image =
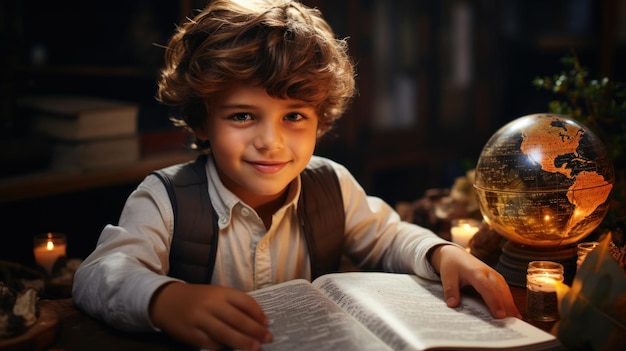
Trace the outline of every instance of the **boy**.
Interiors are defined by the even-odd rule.
[[[448,306],[459,304],[461,286],[471,285],[481,294],[495,317],[519,316],[506,283],[498,273],[460,248],[441,239],[426,229],[401,221],[392,208],[379,199],[367,196],[344,166],[313,155],[316,142],[341,115],[354,95],[354,70],[344,41],[335,39],[334,34],[319,12],[294,1],[270,0],[256,2],[241,0],[213,0],[205,10],[179,28],[168,44],[158,92],[159,102],[181,108],[181,117],[176,123],[192,130],[198,140],[197,147],[209,151],[204,169],[208,179],[208,191],[219,228],[217,251],[210,284],[192,284],[168,276],[172,263],[169,259],[174,223],[171,203],[163,183],[154,175],[148,176],[129,197],[117,225],[105,227],[94,251],[83,263],[75,275],[73,295],[76,305],[85,311],[123,330],[161,330],[186,343],[202,348],[229,347],[256,351],[273,339],[264,312],[246,292],[296,278],[312,279],[309,247],[297,215],[298,199],[301,195],[301,173],[312,162],[329,165],[337,175],[345,214],[342,251],[361,267],[396,272],[407,272],[442,281]]]

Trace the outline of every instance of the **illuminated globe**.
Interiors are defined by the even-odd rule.
[[[589,235],[603,220],[609,208],[609,197],[615,180],[613,166],[605,147],[598,137],[582,124],[564,115],[548,114],[533,114],[516,119],[499,129],[488,141],[480,154],[476,169],[474,186],[476,190],[481,213],[490,227],[507,239],[521,245],[542,248],[553,248],[574,244]]]

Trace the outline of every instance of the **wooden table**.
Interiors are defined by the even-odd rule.
[[[80,351],[84,350],[95,351],[133,351],[148,350],[153,351],[196,350],[178,342],[162,333],[125,333],[112,328],[104,323],[91,317],[80,311],[75,307],[71,298],[53,300],[40,300],[40,306],[55,312],[59,319],[52,344],[42,350],[59,351]]]
[[[104,350],[127,351],[145,350],[158,351],[181,350],[191,350],[188,346],[182,345],[166,335],[157,333],[139,334],[131,334],[118,331],[88,316],[75,308],[71,298],[54,300],[40,300],[41,307],[53,312],[59,317],[52,344],[46,350],[62,351],[85,350],[95,351]],[[546,331],[550,332],[555,322],[547,323],[529,321],[526,317],[525,311],[526,301],[526,289],[512,286],[511,289],[515,303],[526,321]]]

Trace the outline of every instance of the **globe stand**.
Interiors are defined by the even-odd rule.
[[[562,264],[564,268],[564,283],[570,285],[576,272],[577,249],[575,245],[566,246],[546,249],[542,248],[525,246],[508,240],[502,248],[502,253],[498,262],[494,268],[503,276],[510,285],[521,287],[526,287],[526,275],[528,263],[532,261],[536,261],[540,260],[557,262]]]

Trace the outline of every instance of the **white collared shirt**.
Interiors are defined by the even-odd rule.
[[[102,231],[95,250],[82,263],[74,278],[73,297],[75,304],[88,313],[124,330],[146,330],[153,329],[148,310],[151,297],[162,284],[176,279],[166,276],[169,269],[169,252],[173,229],[173,216],[170,201],[164,186],[156,176],[148,175],[128,198],[117,225],[107,225]],[[296,209],[301,186],[299,177],[291,183],[286,203],[273,215],[271,227],[266,229],[263,222],[253,209],[241,201],[221,183],[213,159],[209,156],[206,168],[209,182],[209,194],[214,208],[218,216],[219,242],[212,284],[232,287],[247,291],[298,278],[312,279],[306,240],[300,229]],[[400,221],[399,215],[387,204],[379,198],[368,196],[346,168],[332,161],[323,159],[331,164],[338,176],[346,215],[345,242],[347,254],[362,268],[380,268],[389,272],[414,273],[426,278],[437,279],[435,271],[425,257],[428,250],[438,244],[449,243],[428,230],[412,224]]]

